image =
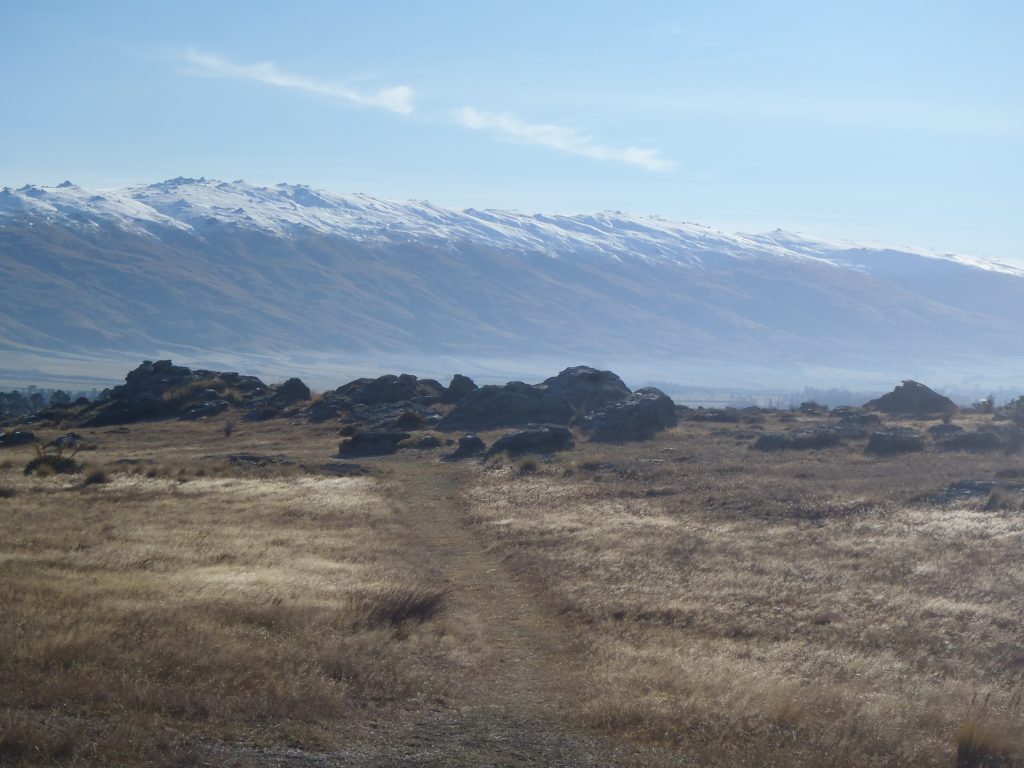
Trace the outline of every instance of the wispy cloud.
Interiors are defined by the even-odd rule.
[[[660,154],[657,150],[639,148],[630,146],[622,148],[605,145],[574,129],[560,125],[528,123],[511,114],[483,112],[472,107],[463,107],[456,112],[456,120],[463,126],[470,129],[489,131],[508,140],[541,146],[567,153],[597,160],[618,162],[636,166],[653,171],[665,171],[674,167],[674,163]]]
[[[195,76],[233,78],[253,81],[270,85],[302,91],[323,96],[354,105],[379,108],[402,114],[409,114],[414,108],[412,103],[413,91],[410,87],[403,85],[385,88],[369,93],[358,92],[346,84],[323,81],[282,71],[273,62],[259,62],[248,64],[236,63],[222,56],[190,48],[180,52],[180,59],[189,65],[188,73]]]

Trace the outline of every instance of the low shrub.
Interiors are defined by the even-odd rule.
[[[34,473],[38,476],[48,476],[54,474],[75,474],[81,470],[81,465],[73,458],[80,448],[77,444],[62,443],[45,447],[37,444],[36,449],[36,457],[27,463],[23,471],[26,476]]]

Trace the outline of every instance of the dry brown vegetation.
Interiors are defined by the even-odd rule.
[[[196,742],[211,739],[317,747],[333,745],[355,712],[437,694],[444,688],[447,669],[443,622],[423,621],[443,613],[445,591],[421,553],[409,546],[403,526],[371,480],[301,476],[190,478],[116,472],[101,482],[94,471],[82,481],[58,477],[24,478],[9,472],[4,485],[17,490],[0,508],[0,764],[29,765],[63,761],[114,764],[190,764]]]
[[[961,765],[1011,764],[1024,758],[1020,698],[1024,654],[1019,634],[1024,623],[1024,514],[980,499],[943,504],[930,499],[955,480],[986,478],[1021,464],[1020,456],[952,454],[911,455],[884,460],[865,458],[861,441],[843,449],[767,454],[751,451],[742,430],[689,422],[656,442],[628,448],[585,446],[585,458],[569,453],[528,475],[495,465],[472,492],[470,506],[485,534],[521,577],[533,581],[555,611],[576,628],[576,641],[589,661],[577,681],[576,717],[596,729],[669,746],[717,765],[951,765],[959,743]]]
[[[623,446],[587,444],[553,457],[441,463],[441,451],[410,451],[366,462],[370,477],[332,478],[319,473],[338,438],[337,427],[240,423],[228,440],[221,421],[95,430],[86,476],[22,476],[31,452],[6,451],[0,488],[0,764],[307,764],[300,755],[331,755],[337,764],[471,765],[500,757],[513,764],[961,766],[1023,764],[1024,517],[1018,493],[940,500],[951,482],[1019,475],[1022,456],[931,452],[880,459],[863,456],[863,440],[820,451],[755,452],[747,426],[687,422],[651,442]],[[263,464],[230,462],[239,450],[278,458]]]

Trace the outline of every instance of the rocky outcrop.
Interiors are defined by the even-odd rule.
[[[141,420],[178,417],[199,418],[221,412],[227,405],[221,406],[218,401],[238,405],[257,400],[267,394],[267,387],[260,379],[231,372],[218,372],[207,370],[195,370],[173,364],[169,359],[153,362],[147,361],[126,375],[125,384],[113,388],[79,414],[78,423],[82,426],[93,427],[129,423]]]
[[[594,442],[622,442],[648,439],[659,431],[677,425],[676,409],[672,400],[661,391],[655,388],[642,388],[606,406],[604,410],[585,417],[581,422],[581,428]]]
[[[576,414],[590,413],[601,409],[608,405],[622,400],[630,395],[631,391],[618,376],[610,371],[604,371],[585,366],[575,366],[563,370],[559,374],[544,381],[538,387],[543,391],[546,398],[566,402]]]
[[[546,396],[544,390],[519,381],[512,381],[503,386],[495,385],[485,385],[466,398],[450,413],[441,420],[437,428],[443,431],[461,431],[468,430],[479,431],[544,422],[569,424],[575,413],[568,403],[559,399]]]
[[[887,456],[902,453],[924,451],[925,443],[922,433],[907,427],[895,427],[885,430],[876,431],[872,434],[865,449],[865,453],[881,456]]]
[[[375,379],[361,378],[337,388],[333,394],[360,405],[380,405],[411,401],[426,397],[441,398],[447,390],[438,382],[431,379],[421,379],[409,374],[400,375],[385,375]]]
[[[479,388],[471,378],[457,373],[453,377],[444,395],[444,401],[447,403],[458,403],[470,396]]]
[[[215,416],[228,409],[231,405],[226,400],[220,399],[213,399],[204,401],[196,405],[189,407],[178,416],[179,420],[198,420]]]
[[[546,424],[544,425],[531,425],[526,429],[504,435],[494,442],[487,454],[491,455],[506,452],[512,455],[518,455],[526,453],[550,453],[571,448],[575,445],[572,434],[569,429],[560,425]]]
[[[311,392],[308,386],[298,378],[293,377],[288,379],[273,390],[272,400],[274,404],[283,407],[310,400],[311,396]]]
[[[957,412],[957,406],[948,398],[935,392],[921,383],[911,380],[905,380],[891,392],[865,404],[865,408],[893,415],[911,415],[934,416]]]
[[[514,381],[503,386],[489,385],[481,387],[469,394],[438,425],[439,429],[448,431],[467,430],[479,431],[507,427],[522,426],[533,423],[569,424],[578,417],[602,408],[627,397],[632,393],[615,373],[582,366],[566,369],[536,386]]]
[[[385,428],[404,414],[417,414],[423,424],[436,422],[440,417],[430,410],[430,406],[444,402],[447,389],[434,379],[421,379],[409,374],[381,376],[375,379],[363,378],[352,381],[322,395],[301,412],[310,422],[320,422],[333,419],[369,424],[376,428]]]

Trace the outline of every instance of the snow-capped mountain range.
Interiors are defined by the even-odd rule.
[[[177,357],[219,353],[408,360],[440,356],[510,362],[510,370],[533,370],[528,360],[584,361],[657,372],[743,371],[807,382],[808,371],[873,372],[881,376],[908,375],[924,365],[963,379],[984,362],[1010,376],[1024,336],[1024,270],[1013,265],[918,250],[817,241],[781,231],[758,235],[728,234],[695,224],[615,212],[579,215],[525,214],[511,211],[449,210],[424,202],[383,200],[360,194],[333,194],[298,185],[258,186],[246,183],[180,178],[117,190],[88,190],[68,182],[52,187],[30,186],[0,190],[0,275],[9,291],[0,313],[0,346],[10,367],[20,355],[178,352]]]

